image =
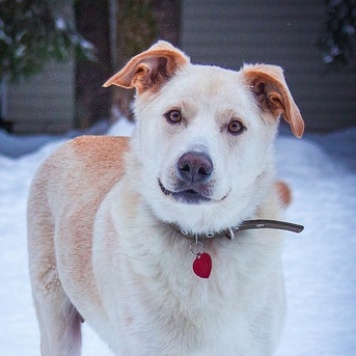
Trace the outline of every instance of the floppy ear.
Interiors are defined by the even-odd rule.
[[[304,122],[297,106],[289,90],[284,77],[282,68],[277,66],[267,65],[246,65],[241,71],[241,72],[257,99],[262,109],[270,112],[276,120],[281,114],[290,125],[291,129],[295,136],[299,138],[303,135],[304,129]]]
[[[157,90],[180,68],[189,62],[189,58],[182,52],[167,42],[163,41],[159,41],[146,51],[134,57],[127,63],[123,69],[109,79],[103,86],[106,87],[114,85],[129,89],[130,88],[136,88],[138,93],[142,93],[148,89]]]

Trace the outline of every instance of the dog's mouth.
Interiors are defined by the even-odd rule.
[[[177,201],[182,202],[188,204],[198,204],[211,201],[211,198],[208,197],[204,195],[196,190],[191,188],[177,191],[175,192],[168,190],[162,183],[160,179],[158,181],[161,191],[167,196],[171,196]]]

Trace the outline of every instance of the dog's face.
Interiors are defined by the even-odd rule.
[[[196,225],[200,228],[218,229],[209,225],[223,223],[224,227],[239,223],[237,217],[245,218],[252,213],[255,206],[250,201],[259,201],[259,189],[264,179],[269,178],[271,158],[271,143],[276,130],[276,121],[269,123],[264,122],[259,113],[258,105],[238,73],[210,67],[188,65],[176,74],[174,78],[165,84],[161,91],[148,99],[139,96],[136,103],[136,110],[138,130],[136,140],[137,154],[143,166],[145,187],[142,191],[155,212],[161,219],[178,222],[190,228]]]
[[[106,83],[124,86],[135,86],[137,90],[135,109],[137,129],[133,144],[136,157],[140,163],[141,184],[140,191],[154,212],[160,219],[177,223],[183,228],[196,232],[216,231],[239,223],[253,214],[258,204],[264,196],[272,178],[273,171],[272,144],[277,128],[279,115],[292,107],[292,113],[287,118],[298,136],[303,132],[302,120],[285,84],[281,71],[277,67],[267,66],[279,79],[283,87],[278,89],[278,84],[272,83],[269,75],[266,80],[256,67],[247,67],[238,72],[226,70],[216,67],[192,65],[184,54],[165,43],[160,43],[136,57],[120,72]]]

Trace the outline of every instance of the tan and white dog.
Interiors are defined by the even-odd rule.
[[[159,42],[148,50],[136,56],[105,84],[136,89],[135,112],[137,127],[132,139],[117,137],[81,137],[64,144],[42,164],[32,184],[28,206],[29,265],[34,301],[41,332],[41,354],[51,356],[79,355],[81,348],[81,322],[83,318],[107,342],[116,355],[152,356],[169,355],[244,355],[265,356],[274,353],[282,329],[285,307],[281,258],[282,238],[279,231],[270,229],[244,230],[236,233],[234,239],[222,237],[221,233],[252,219],[279,219],[283,185],[276,185],[274,175],[273,144],[280,115],[289,123],[294,134],[300,138],[304,128],[303,120],[285,82],[281,68],[267,65],[246,65],[238,72],[211,66],[191,64],[186,55],[166,42]],[[203,254],[210,260],[197,267]]]

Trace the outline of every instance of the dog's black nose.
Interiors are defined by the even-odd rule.
[[[201,183],[209,178],[213,171],[213,164],[209,156],[203,153],[197,152],[191,151],[193,152],[188,152],[181,156],[179,160],[177,166],[179,172],[182,178],[187,181],[191,182],[192,184],[197,183]]]

